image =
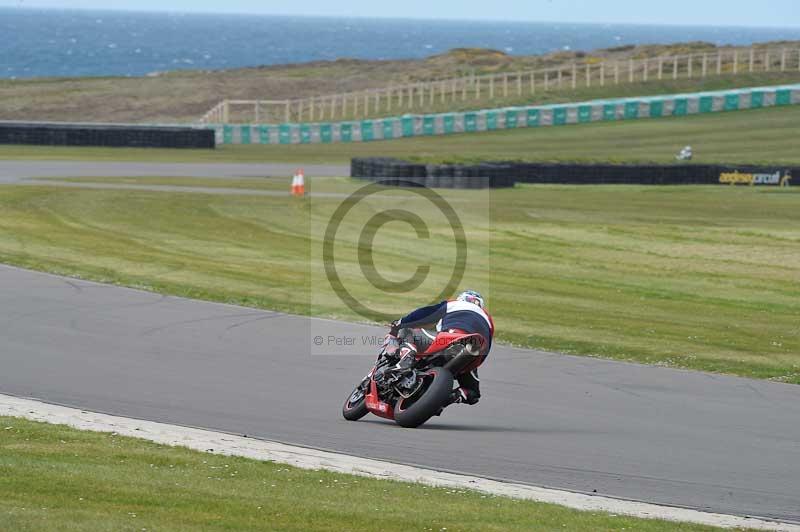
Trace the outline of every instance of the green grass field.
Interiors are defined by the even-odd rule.
[[[0,417],[0,530],[16,531],[201,530],[339,531],[343,530],[430,531],[593,530],[690,531],[717,530],[709,527],[571,510],[558,506],[484,495],[476,492],[437,488],[316,471],[302,470],[274,463],[208,454],[110,434],[87,432],[14,418]],[[301,501],[315,501],[311,506]]]
[[[490,251],[490,287],[482,286],[486,279],[468,276],[463,282],[487,290],[500,339],[517,344],[564,352],[707,370],[800,383],[800,290],[800,194],[794,189],[736,187],[560,186],[522,186],[493,192],[442,191],[444,197],[462,213],[490,212],[469,230],[470,245]],[[325,225],[342,197],[327,196],[305,199],[113,190],[62,189],[53,187],[9,186],[0,187],[0,262],[169,293],[305,314],[361,320],[336,297],[309,282],[319,262],[310,251],[320,241],[315,229]],[[380,311],[397,312],[426,301],[410,298],[400,301],[365,284],[352,246],[336,259],[344,280],[351,285],[355,295]],[[380,231],[378,268],[396,268],[398,278],[419,264],[408,260],[407,247],[418,243],[403,224],[388,224]],[[435,246],[415,247],[420,260],[432,262],[431,287],[444,286],[452,264]],[[397,204],[395,197],[373,196],[360,220],[343,225],[341,239],[355,241],[365,216]],[[311,181],[312,190],[349,194],[361,185],[344,178]],[[433,219],[436,213],[422,210],[423,217]]]
[[[319,145],[222,146],[214,150],[188,150],[113,148],[75,148],[28,146],[0,146],[0,159],[129,161],[142,162],[289,162],[301,164],[324,163],[349,163],[350,157],[371,156],[386,156],[438,161],[511,160],[673,162],[675,154],[688,143],[694,147],[697,163],[725,162],[734,163],[800,164],[800,153],[797,140],[800,106],[785,107],[682,117],[524,129],[433,137],[424,137],[365,143]]]

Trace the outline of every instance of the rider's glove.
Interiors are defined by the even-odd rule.
[[[390,331],[389,329],[389,334],[393,336],[397,336],[398,332],[399,332],[401,320],[397,319],[389,324]]]

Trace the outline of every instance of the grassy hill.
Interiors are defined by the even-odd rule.
[[[0,119],[139,123],[158,122],[194,122],[222,99],[276,99],[299,98],[375,88],[412,82],[491,73],[530,70],[553,67],[576,61],[626,60],[691,53],[715,53],[719,49],[712,44],[699,42],[670,45],[625,46],[589,52],[567,51],[535,56],[511,56],[499,51],[476,49],[458,49],[422,60],[389,61],[341,60],[216,71],[184,71],[152,74],[143,77],[57,78],[14,80],[0,80]],[[800,71],[783,73],[733,74],[673,82],[667,80],[573,90],[568,88],[532,96],[502,98],[499,94],[492,100],[461,104],[461,109],[524,103],[545,103],[614,96],[640,95],[792,82],[800,80]],[[434,102],[421,111],[457,110],[458,104]],[[763,43],[761,47],[786,47],[792,50],[800,49],[800,43]]]

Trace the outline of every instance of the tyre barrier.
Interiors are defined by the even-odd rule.
[[[216,144],[214,131],[206,128],[156,126],[41,123],[0,122],[0,144],[11,144],[65,146],[137,147],[170,148],[195,148],[214,149]]]
[[[587,185],[610,184],[681,185],[694,184],[761,184],[789,186],[793,175],[797,175],[800,183],[800,167],[705,164],[676,164],[539,163],[498,162],[469,165],[429,164],[425,165],[388,158],[354,158],[351,162],[351,177],[383,182],[388,185],[396,184],[398,180],[433,188],[477,189],[514,187],[515,183]]]
[[[488,164],[470,165],[422,164],[387,158],[352,158],[351,163],[351,177],[381,182],[386,185],[395,185],[400,181],[430,188],[482,189],[489,188],[502,188],[513,187],[516,180],[506,168],[509,165]]]

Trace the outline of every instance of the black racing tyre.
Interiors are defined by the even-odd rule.
[[[342,413],[344,418],[349,421],[356,421],[365,416],[368,412],[366,404],[366,396],[360,384],[348,397],[343,406]]]
[[[427,381],[418,392],[407,398],[402,398],[397,402],[394,412],[395,421],[403,427],[412,428],[418,427],[435,415],[448,404],[453,390],[454,377],[449,370],[442,368],[431,368],[422,376]]]

